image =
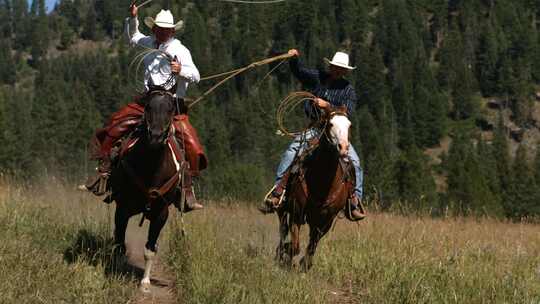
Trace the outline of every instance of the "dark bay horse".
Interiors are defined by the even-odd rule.
[[[289,179],[284,202],[277,212],[280,224],[280,241],[276,251],[276,258],[281,262],[290,266],[294,257],[300,253],[300,229],[303,224],[308,223],[310,237],[306,252],[300,263],[301,268],[306,271],[312,266],[312,260],[319,241],[331,228],[337,215],[345,207],[354,187],[354,169],[348,158],[348,134],[351,123],[347,117],[345,108],[340,108],[332,112],[327,111],[324,116],[319,131],[320,137],[318,146],[303,160],[297,160],[298,169],[294,171]],[[285,241],[290,232],[291,241]]]
[[[169,212],[169,205],[180,201],[182,195],[178,188],[182,180],[183,168],[185,163],[182,157],[175,155],[179,144],[175,139],[172,121],[176,109],[173,96],[165,91],[152,91],[145,98],[144,117],[142,125],[123,142],[118,163],[112,171],[111,178],[112,197],[116,202],[114,239],[116,244],[125,251],[125,238],[126,230],[130,217],[142,213],[150,222],[147,241],[144,249],[145,265],[144,277],[141,282],[141,287],[145,293],[149,291],[152,261],[157,251],[157,242],[159,235],[167,220]]]

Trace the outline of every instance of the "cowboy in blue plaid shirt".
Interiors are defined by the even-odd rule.
[[[295,56],[290,60],[290,67],[292,72],[298,80],[302,83],[303,87],[311,92],[317,97],[315,102],[305,102],[304,107],[307,116],[314,120],[320,116],[319,111],[324,108],[346,106],[349,117],[354,110],[357,98],[354,88],[347,80],[343,78],[349,71],[356,68],[348,66],[348,55],[341,52],[337,52],[332,61],[327,60],[329,64],[329,72],[313,69],[305,68],[298,59],[299,53],[296,49],[291,49],[288,54]],[[295,139],[284,153],[278,167],[274,190],[259,209],[262,213],[271,213],[278,205],[286,183],[284,176],[293,162],[296,155],[307,147],[309,140],[316,136],[315,130],[311,129]],[[363,192],[363,172],[360,166],[360,160],[353,146],[350,144],[348,152],[350,158],[355,169],[356,184],[353,197],[350,201],[351,205],[351,216],[355,220],[365,217],[364,213],[358,208]]]

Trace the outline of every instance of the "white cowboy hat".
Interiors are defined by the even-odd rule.
[[[183,21],[179,21],[178,23],[174,23],[174,19],[172,13],[168,10],[161,10],[157,15],[155,19],[151,17],[147,17],[144,19],[144,23],[151,29],[155,26],[161,27],[164,28],[173,28],[176,30],[180,30],[183,26]]]
[[[336,52],[331,61],[329,59],[325,58],[324,59],[328,64],[336,66],[350,70],[353,70],[357,68],[355,67],[349,66],[349,55],[343,52]]]

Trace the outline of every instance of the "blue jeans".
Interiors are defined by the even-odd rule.
[[[277,170],[277,174],[275,184],[279,184],[280,181],[294,160],[295,155],[301,154],[304,149],[308,146],[308,141],[312,139],[318,135],[317,131],[313,129],[309,129],[302,134],[297,136],[289,146],[283,154],[279,165]],[[360,165],[360,161],[357,153],[352,145],[350,145],[348,152],[349,157],[355,169],[356,184],[355,187],[355,194],[358,198],[362,198],[363,192],[363,172]]]

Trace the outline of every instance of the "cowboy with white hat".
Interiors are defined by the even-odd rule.
[[[174,18],[172,14],[169,10],[161,10],[155,18],[147,17],[143,21],[152,31],[154,36],[146,36],[139,31],[139,24],[137,16],[138,8],[133,4],[130,8],[131,14],[128,36],[130,39],[131,44],[161,50],[175,60],[169,62],[164,55],[157,52],[147,56],[144,60],[145,71],[144,78],[145,85],[147,89],[151,86],[165,86],[165,89],[171,89],[176,84],[168,82],[171,72],[180,76],[175,93],[178,97],[182,98],[186,95],[186,91],[189,83],[197,83],[200,79],[200,75],[198,70],[192,60],[190,52],[179,40],[174,38],[175,31],[183,29],[183,21],[174,22]]]
[[[331,60],[324,58],[329,67],[327,72],[303,67],[298,58],[300,54],[297,49],[292,49],[288,53],[294,56],[290,61],[290,68],[295,77],[301,82],[303,86],[317,97],[314,103],[308,102],[305,103],[305,112],[312,119],[317,120],[319,110],[331,107],[335,107],[346,106],[349,117],[354,109],[357,100],[357,96],[353,87],[344,77],[346,74],[355,69],[355,67],[349,65],[349,55],[343,52],[336,52]],[[274,190],[270,194],[259,208],[262,213],[271,213],[277,208],[287,182],[288,172],[294,160],[294,157],[307,147],[309,141],[316,136],[316,132],[312,128],[296,138],[295,138],[283,155],[280,163],[278,167]],[[358,220],[364,218],[365,216],[360,203],[363,191],[363,172],[360,166],[359,158],[353,146],[349,146],[348,154],[355,168],[356,183],[353,197],[349,202],[351,209],[351,214],[352,220]]]
[[[143,63],[144,69],[144,83],[146,91],[157,89],[169,91],[182,103],[190,83],[198,83],[200,79],[200,74],[192,59],[190,52],[178,39],[174,38],[175,31],[183,29],[183,21],[175,22],[172,13],[168,10],[161,10],[155,18],[147,17],[143,21],[153,32],[153,36],[146,36],[139,31],[138,12],[138,7],[134,3],[130,8],[129,26],[126,26],[128,39],[132,45],[139,45],[147,48],[159,50],[161,52],[153,52],[144,57]],[[141,121],[144,111],[139,99],[133,103],[129,104],[113,114],[109,123],[103,128],[98,130],[95,137],[100,150],[95,153],[100,162],[97,178],[90,179],[85,187],[97,195],[104,195],[106,182],[111,170],[111,163],[110,154],[112,148],[118,140],[131,131],[138,125],[134,122]],[[207,161],[195,130],[190,124],[186,113],[177,113],[173,122],[176,132],[176,136],[182,139],[190,167],[190,172],[195,175],[206,167]],[[194,210],[203,208],[194,198],[190,181],[184,179],[184,186],[189,187],[185,190],[188,208]]]

